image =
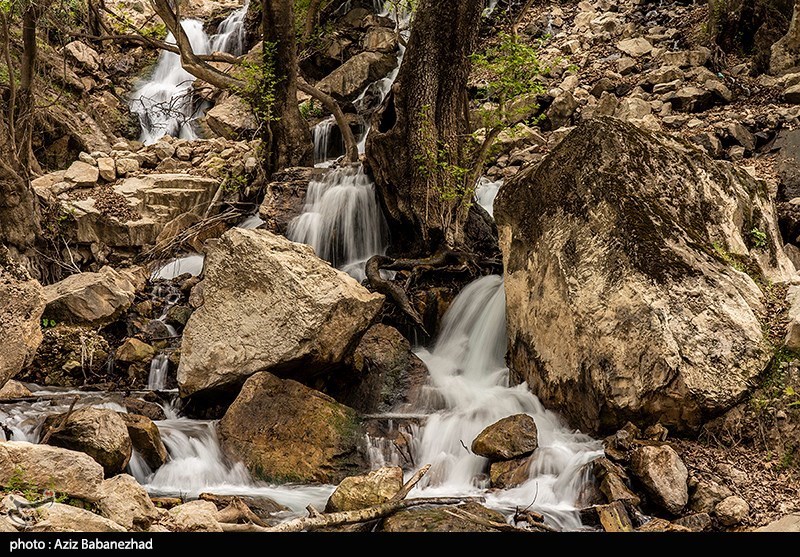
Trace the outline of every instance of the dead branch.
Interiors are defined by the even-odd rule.
[[[39,444],[47,444],[52,435],[61,431],[65,429],[68,420],[73,412],[75,404],[79,401],[79,397],[75,397],[69,407],[67,411],[62,418],[59,423],[55,426],[50,426],[48,430],[41,440]]]
[[[122,43],[129,42],[139,45],[167,51],[176,54],[181,54],[180,50],[176,45],[160,40],[134,33],[126,34],[111,34],[98,36],[84,33],[68,33],[69,37],[80,38],[98,42],[111,41]],[[196,55],[200,60],[208,62],[220,62],[234,64],[240,63],[240,58],[231,54],[222,52],[215,52],[210,54],[198,54]]]
[[[357,162],[359,157],[357,141],[339,105],[333,97],[308,84],[305,80],[298,76],[297,83],[298,89],[318,100],[328,111],[332,113],[342,136],[345,147],[345,162]]]
[[[233,497],[225,508],[217,512],[216,518],[218,522],[223,523],[231,523],[231,524],[243,522],[247,524],[254,524],[265,528],[268,525],[260,518],[238,497]]]
[[[553,532],[558,531],[553,528],[544,524],[535,523],[530,525],[530,528],[521,528],[505,523],[495,521],[476,515],[465,510],[457,507],[453,509],[445,509],[445,511],[452,516],[490,528],[505,532],[515,532],[522,533],[534,531],[538,531]]]
[[[431,464],[427,464],[419,469],[401,488],[389,501],[398,501],[404,499],[413,488],[431,468]]]
[[[398,307],[417,325],[428,335],[421,317],[417,311],[411,304],[404,289],[394,282],[383,278],[380,274],[380,270],[388,268],[395,260],[386,256],[376,255],[369,259],[365,266],[365,272],[370,284],[374,290],[385,295],[393,300]]]

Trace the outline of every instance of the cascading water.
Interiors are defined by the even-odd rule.
[[[249,1],[246,1],[244,5],[230,14],[225,20],[220,23],[216,33],[211,40],[211,52],[215,51],[228,53],[237,56],[244,54],[245,44],[245,29],[244,22],[249,6]]]
[[[154,357],[151,363],[148,381],[148,389],[160,391],[165,389],[169,360],[169,355],[162,353]]]
[[[183,274],[190,274],[193,276],[198,276],[202,273],[205,257],[203,254],[192,254],[174,259],[163,265],[151,274],[151,280],[171,280]]]
[[[506,349],[505,318],[505,296],[501,276],[487,276],[474,281],[458,295],[445,316],[440,337],[432,351],[419,350],[418,354],[429,368],[431,394],[420,411],[432,412],[417,432],[412,443],[414,462],[421,464],[432,463],[432,468],[416,490],[420,496],[484,495],[489,506],[510,514],[518,507],[528,507],[544,515],[551,525],[566,530],[575,530],[582,527],[576,505],[587,480],[584,465],[603,454],[601,443],[585,435],[568,430],[554,413],[547,411],[524,384],[508,387],[508,371],[504,361]],[[488,461],[466,449],[484,428],[505,417],[521,413],[533,416],[538,429],[539,446],[532,460],[529,480],[514,489],[485,491],[488,486],[484,473]]]
[[[312,131],[312,135],[314,150],[314,159],[315,165],[319,166],[325,163],[330,159],[329,152],[331,133],[332,129],[336,126],[335,120],[333,115],[317,124]]]
[[[345,167],[330,170],[322,179],[310,182],[306,196],[306,203],[303,213],[289,224],[287,235],[290,240],[311,245],[319,257],[350,274],[359,281],[365,279],[364,264],[371,256],[384,253],[386,246],[386,225],[377,201],[373,183],[365,173],[361,165]]]
[[[198,138],[192,124],[198,115],[198,107],[194,104],[192,84],[195,78],[183,69],[179,55],[168,51],[162,51],[152,76],[136,88],[131,97],[131,110],[137,114],[142,128],[141,141],[148,145],[156,142],[165,135],[190,139]],[[190,19],[181,21],[181,25],[186,33],[195,54],[208,54],[210,46],[209,38],[204,31],[202,22]],[[166,40],[168,44],[175,44],[175,36],[170,33]]]
[[[483,176],[479,181],[475,191],[476,202],[487,211],[489,215],[493,217],[493,205],[500,188],[503,184],[503,179],[494,182]]]

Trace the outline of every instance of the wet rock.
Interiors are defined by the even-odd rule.
[[[631,459],[631,471],[642,484],[654,503],[673,514],[678,514],[688,504],[688,470],[676,452],[668,445],[660,446],[642,446],[634,450]]]
[[[27,397],[32,396],[31,392],[26,386],[19,382],[14,380],[9,380],[0,390],[0,401]]]
[[[369,328],[362,337],[353,353],[349,363],[352,373],[338,373],[334,376],[325,378],[324,383],[319,388],[340,402],[361,412],[370,414],[400,409],[403,405],[410,408],[418,398],[428,378],[427,366],[412,352],[410,343],[395,328],[381,324],[376,324]]]
[[[125,363],[150,363],[158,351],[148,344],[141,341],[135,338],[128,338],[117,350],[115,354],[115,359],[120,362]]]
[[[502,419],[486,428],[473,440],[471,448],[475,454],[494,460],[507,460],[531,454],[538,446],[538,432],[534,419],[526,414],[516,414]]]
[[[761,291],[750,278],[732,268],[711,245],[758,265],[764,274],[783,281],[793,273],[782,251],[763,250],[749,244],[748,233],[755,227],[767,233],[767,245],[781,246],[769,195],[750,175],[726,163],[715,161],[667,135],[647,132],[613,118],[599,118],[581,124],[537,166],[524,170],[500,189],[494,208],[504,257],[512,382],[526,382],[546,406],[558,407],[572,425],[588,432],[612,431],[637,415],[642,423],[658,422],[677,431],[697,431],[706,415],[722,412],[736,404],[766,367],[772,354],[756,314],[763,310]],[[728,215],[751,215],[761,220],[758,225]],[[591,268],[592,281],[580,279]],[[541,315],[553,316],[547,320],[533,319]],[[716,207],[712,213],[699,207]]]
[[[367,85],[383,77],[391,71],[396,64],[396,56],[392,54],[386,54],[378,52],[363,52],[352,57],[317,84],[318,89],[331,95],[339,101],[352,101],[362,92]]]
[[[493,462],[491,463],[489,474],[492,488],[505,489],[512,488],[520,485],[526,482],[530,477],[531,456],[527,456],[509,460]]]
[[[223,101],[218,103],[206,113],[205,120],[211,130],[219,136],[228,139],[250,139],[259,126],[250,106],[241,97],[230,96]]]
[[[137,414],[148,418],[155,421],[166,419],[163,409],[160,405],[150,402],[135,398],[125,398],[123,403],[129,414]]]
[[[403,485],[403,470],[399,467],[383,467],[364,475],[347,477],[340,483],[328,500],[325,512],[337,512],[361,509],[384,503],[388,501],[399,492]]]
[[[17,478],[37,491],[52,489],[58,493],[89,501],[97,501],[99,488],[103,478],[103,467],[86,454],[53,446],[33,444],[25,442],[0,442],[0,484],[7,486],[12,478]]]
[[[71,183],[78,187],[92,186],[99,180],[99,171],[97,167],[81,161],[74,161],[64,174],[64,181]]]
[[[729,526],[733,526],[740,523],[746,519],[750,511],[750,506],[745,500],[737,496],[729,496],[717,504],[714,509],[714,514],[723,525]]]
[[[177,305],[170,308],[167,313],[166,318],[167,323],[174,326],[184,327],[190,318],[193,311],[191,308],[183,305]]]
[[[282,380],[269,373],[262,372],[254,375],[247,380],[238,396],[219,423],[219,433],[222,447],[229,456],[244,463],[255,476],[268,481],[283,482],[289,481],[333,483],[367,468],[360,425],[356,412],[338,403],[330,397],[291,380]]]
[[[383,296],[371,293],[349,276],[317,258],[311,247],[291,242],[264,230],[247,230],[235,228],[225,234],[217,244],[208,250],[205,263],[204,304],[193,313],[184,330],[177,380],[183,397],[201,391],[235,385],[256,371],[275,369],[296,378],[307,377],[344,361],[347,354],[383,306]],[[249,349],[245,351],[240,350],[244,338]]]
[[[197,500],[173,507],[168,511],[171,520],[168,527],[172,530],[180,532],[223,532],[222,528],[216,518],[217,514],[217,509],[214,503],[207,501]]]
[[[695,487],[690,499],[689,509],[697,513],[703,513],[708,514],[713,512],[717,504],[726,498],[733,495],[732,491],[724,486],[712,481],[700,480]]]
[[[363,37],[361,43],[365,51],[387,53],[394,52],[397,47],[397,40],[395,32],[391,29],[383,27],[375,26],[369,29]]]
[[[505,517],[499,512],[488,509],[477,503],[470,502],[456,507],[441,506],[427,509],[409,509],[398,512],[386,518],[381,527],[382,531],[389,532],[492,532],[497,530],[488,526],[476,523],[470,519],[456,517],[446,511],[451,510],[462,510],[487,520],[501,523],[505,523]]]
[[[39,282],[31,278],[27,270],[12,260],[9,252],[4,246],[0,246],[0,331],[3,341],[0,345],[0,385],[4,385],[10,378],[15,376],[27,365],[31,363],[43,338],[40,320],[45,308],[45,298],[43,289]]]
[[[604,531],[609,532],[630,532],[634,530],[633,524],[623,503],[619,501],[606,505],[601,505],[596,507],[597,514]]]
[[[84,509],[60,503],[53,503],[37,508],[38,521],[30,530],[34,532],[124,532],[127,530],[122,525]]]
[[[103,267],[98,273],[81,273],[72,275],[57,283],[45,287],[44,292],[47,305],[44,316],[60,323],[99,325],[113,321],[131,306],[135,297],[135,287],[126,277],[110,267]]]
[[[605,497],[608,504],[617,501],[629,502],[632,506],[638,506],[640,503],[640,497],[633,492],[629,487],[630,481],[624,469],[603,457],[594,460],[591,464],[595,478],[598,483],[598,487],[600,491]]]
[[[684,527],[693,532],[702,532],[712,530],[712,518],[706,513],[697,513],[682,517],[673,521],[673,524]]]
[[[159,516],[158,511],[145,490],[134,478],[126,474],[122,474],[103,481],[99,489],[99,500],[97,505],[101,515],[131,531],[146,531]]]
[[[151,469],[155,470],[167,462],[168,454],[166,449],[162,441],[159,430],[155,423],[149,418],[138,414],[132,414],[120,413],[119,415],[127,427],[127,431],[132,443],[132,447],[140,454]]]
[[[69,416],[63,429],[53,433],[48,442],[51,445],[85,453],[102,465],[105,473],[109,477],[124,471],[131,457],[132,446],[125,422],[113,410],[84,407],[76,410]],[[61,423],[65,414],[48,416],[43,426],[43,432]]]
[[[286,168],[273,175],[273,180],[265,186],[265,192],[264,199],[259,209],[259,215],[268,230],[277,234],[286,234],[289,223],[303,212],[309,182],[321,179],[323,174],[320,169],[303,167]]]

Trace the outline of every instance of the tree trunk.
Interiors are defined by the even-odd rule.
[[[297,98],[297,59],[293,9],[293,3],[282,0],[263,0],[262,11],[264,50],[264,64],[274,68],[276,82],[273,89],[274,95],[272,110],[276,118],[267,124],[264,138],[269,148],[267,163],[268,170],[274,172],[283,168],[294,166],[309,166],[313,164],[313,148],[310,131],[300,113]]]
[[[414,19],[408,48],[396,81],[384,105],[375,114],[366,149],[367,161],[373,172],[383,207],[394,233],[395,247],[405,253],[430,253],[441,247],[464,248],[466,241],[465,227],[474,184],[468,184],[464,173],[468,167],[466,138],[469,134],[468,123],[464,118],[466,98],[465,90],[470,67],[469,56],[475,47],[485,1],[455,0],[447,2],[420,0]]]
[[[319,11],[321,6],[322,0],[310,0],[306,15],[302,40],[306,43],[311,36],[316,25]]]

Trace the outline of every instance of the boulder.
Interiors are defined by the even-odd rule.
[[[48,442],[51,445],[86,453],[103,466],[106,476],[112,476],[125,470],[132,453],[132,446],[125,422],[113,410],[83,407],[70,414],[63,429],[53,433]],[[62,422],[64,414],[48,416],[43,425],[43,432]]]
[[[705,420],[736,405],[770,361],[771,351],[758,316],[764,313],[761,291],[751,277],[740,271],[743,263],[774,282],[789,279],[792,266],[781,249],[774,208],[764,184],[729,163],[714,161],[690,145],[665,134],[648,132],[616,119],[602,117],[580,124],[537,166],[524,170],[500,189],[494,210],[504,257],[511,381],[525,382],[546,406],[558,408],[573,425],[587,432],[614,431],[630,420],[646,424],[660,422],[673,431],[697,431]],[[756,244],[752,231],[763,233],[763,239]]]
[[[84,43],[79,41],[73,41],[64,46],[64,51],[68,58],[90,72],[95,72],[99,70],[102,63],[102,59],[98,52]]]
[[[89,272],[72,275],[61,281],[45,287],[44,292],[47,305],[44,316],[60,323],[95,325],[100,325],[113,321],[131,306],[135,297],[135,287],[124,275],[109,267],[103,267],[98,273]]]
[[[115,356],[115,360],[124,363],[150,363],[157,353],[156,349],[148,344],[141,341],[135,338],[128,338],[116,351]]]
[[[220,137],[233,140],[242,139],[250,139],[258,128],[258,122],[250,106],[242,98],[235,96],[230,96],[218,103],[206,113],[205,120],[211,130]]]
[[[123,398],[123,403],[128,412],[129,415],[139,415],[144,416],[152,420],[162,420],[167,419],[163,409],[159,404],[135,398]]]
[[[612,503],[616,501],[622,501],[628,503],[634,507],[640,505],[640,497],[633,492],[629,487],[630,481],[623,468],[603,456],[592,461],[591,465],[593,474],[597,483],[597,487],[606,499],[607,503]]]
[[[290,222],[302,213],[305,206],[306,194],[310,182],[321,179],[324,171],[318,168],[300,167],[291,167],[273,174],[272,181],[265,186],[264,199],[259,209],[259,215],[268,230],[276,234],[285,235]]]
[[[377,26],[373,26],[365,33],[361,41],[362,46],[364,50],[373,52],[388,53],[394,52],[397,47],[397,37],[393,29]]]
[[[37,508],[37,523],[30,529],[34,532],[123,532],[127,531],[122,525],[84,509],[60,503],[47,504]]]
[[[659,446],[642,446],[635,449],[631,456],[630,470],[641,484],[654,503],[673,514],[677,514],[681,512],[688,502],[688,470],[676,452],[668,444]]]
[[[506,524],[505,517],[497,511],[489,509],[475,502],[471,502],[453,507],[439,506],[432,508],[414,508],[398,512],[384,519],[380,530],[387,532],[494,532],[498,530],[489,526],[477,523],[470,519],[454,516],[450,512],[462,510],[486,520]]]
[[[737,496],[729,496],[717,504],[714,509],[714,514],[721,523],[726,526],[734,526],[744,521],[747,517],[750,511],[750,506],[745,500]]]
[[[417,400],[428,379],[427,367],[412,351],[410,343],[399,331],[392,327],[378,323],[369,328],[364,334],[353,352],[349,362],[350,373],[338,373],[333,377],[326,378],[323,390],[338,401],[363,413],[370,414],[393,411],[398,411],[401,407],[410,408]]]
[[[102,157],[97,159],[97,165],[99,176],[101,179],[107,182],[114,182],[116,179],[116,164],[114,159],[109,157]]]
[[[0,387],[16,375],[27,365],[31,363],[43,338],[40,321],[45,308],[45,298],[43,289],[39,282],[31,278],[27,270],[12,260],[9,252],[4,246],[0,246],[0,331],[3,341],[0,345]]]
[[[725,486],[712,481],[700,480],[695,487],[691,495],[689,508],[696,513],[703,513],[708,514],[712,512],[718,503],[727,498],[733,495],[732,491]]]
[[[666,101],[671,103],[674,110],[682,112],[689,112],[691,113],[702,112],[710,108],[714,103],[714,97],[712,93],[705,89],[693,86],[688,86],[680,89],[674,93],[669,95]]]
[[[554,130],[570,125],[572,117],[579,105],[570,91],[565,91],[555,98],[555,99],[547,110],[546,115],[550,124],[551,129]]]
[[[783,93],[783,97],[785,102],[791,104],[800,104],[800,83],[787,88]]]
[[[81,161],[74,161],[66,171],[64,175],[64,181],[73,184],[78,187],[92,186],[96,184],[99,178],[99,171],[97,167]]]
[[[800,512],[787,515],[764,526],[756,529],[759,532],[800,532]]]
[[[145,490],[131,475],[121,474],[112,478],[103,481],[99,489],[99,500],[97,504],[100,513],[105,517],[122,526],[127,530],[145,531],[159,517],[159,513]]]
[[[337,487],[328,500],[325,512],[337,512],[361,509],[387,502],[403,487],[403,470],[399,467],[382,467],[365,475],[346,477]]]
[[[173,507],[169,511],[172,529],[179,532],[222,532],[222,528],[216,518],[217,514],[217,509],[214,503],[208,501],[196,500]]]
[[[14,380],[9,380],[0,390],[0,401],[20,398],[32,396],[31,391],[23,384]]]
[[[531,454],[538,446],[538,432],[534,419],[526,414],[517,414],[502,419],[486,428],[473,440],[471,448],[475,454],[494,460],[508,460]]]
[[[705,47],[701,47],[691,50],[668,52],[663,53],[661,57],[662,63],[667,66],[676,66],[681,68],[703,66],[711,59],[711,50]]]
[[[396,66],[397,60],[395,54],[386,54],[379,52],[363,52],[352,57],[334,71],[317,83],[317,89],[329,94],[340,101],[352,101],[362,92],[367,85],[384,77]]]
[[[499,461],[491,463],[489,473],[492,488],[505,489],[513,488],[526,482],[530,477],[531,457],[527,456],[509,460]]]
[[[694,532],[702,532],[711,530],[713,525],[711,517],[706,513],[698,513],[685,516],[675,520],[673,523],[686,528]]]
[[[640,37],[626,39],[617,43],[617,48],[629,56],[636,58],[649,54],[654,49],[651,43],[645,39]]]
[[[249,375],[262,370],[276,370],[296,378],[308,378],[341,362],[381,309],[384,296],[371,293],[349,276],[316,257],[311,247],[293,242],[264,230],[249,230],[233,228],[208,250],[205,262],[204,304],[193,313],[184,330],[177,378],[182,397],[202,391],[238,385]]]
[[[168,454],[163,442],[158,428],[150,418],[137,414],[132,414],[120,413],[119,415],[125,423],[132,444],[132,448],[140,454],[150,468],[154,470],[165,464],[168,458]]]
[[[599,505],[595,507],[599,521],[605,532],[631,532],[634,530],[632,522],[624,504],[620,501],[616,501],[612,503],[604,505]]]
[[[103,478],[103,470],[100,464],[84,453],[46,445],[40,445],[23,442],[0,442],[0,485],[7,486],[12,478],[16,478],[38,491],[49,488],[60,494],[89,501],[97,501],[99,488]]]
[[[360,473],[367,467],[360,423],[355,411],[338,403],[330,397],[292,380],[282,380],[269,373],[262,372],[254,375],[245,382],[237,398],[228,409],[219,424],[220,441],[224,451],[233,459],[244,462],[256,477],[272,482],[314,482],[335,483],[350,475]]]

